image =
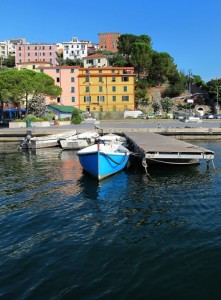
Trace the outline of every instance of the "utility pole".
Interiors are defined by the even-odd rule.
[[[189,80],[188,85],[188,90],[191,95],[191,81],[192,73],[190,69],[188,72],[189,76],[188,74],[188,82]]]

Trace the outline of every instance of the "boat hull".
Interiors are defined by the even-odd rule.
[[[78,151],[78,154],[79,160],[84,170],[86,171],[99,180],[101,180],[120,171],[124,169],[127,164],[129,157],[130,153],[126,148],[121,145],[117,145],[119,149],[123,149],[124,152],[120,152],[121,150],[118,152],[109,151],[109,149],[104,148],[100,150],[95,150],[96,145],[94,145],[95,147],[92,146],[85,148],[91,148],[91,151],[86,151],[83,149],[84,151]]]

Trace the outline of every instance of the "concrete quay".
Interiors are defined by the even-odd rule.
[[[146,132],[157,133],[163,135],[170,136],[180,140],[205,140],[203,139],[210,140],[221,140],[221,125],[220,127],[221,120],[212,120],[204,121],[204,119],[202,123],[184,123],[177,120],[163,120],[159,119],[149,120],[125,119],[127,120],[113,120],[105,121],[101,120],[99,126],[96,130],[102,133],[118,133],[141,132]],[[0,128],[0,142],[10,142],[21,141],[26,135],[27,130],[31,130],[34,136],[42,136],[64,132],[72,129],[76,129],[78,133],[90,130],[95,130],[94,124],[89,124],[85,123],[83,124],[75,125],[75,124],[59,126],[42,127],[26,128]]]

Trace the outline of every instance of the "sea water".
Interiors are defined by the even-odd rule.
[[[215,152],[214,168],[203,161],[198,166],[186,167],[163,168],[158,166],[148,169],[149,177],[143,169],[131,167],[98,183],[95,179],[83,172],[75,151],[63,151],[57,148],[33,151],[18,151],[16,144],[0,144],[0,296],[0,300],[31,299],[72,299],[76,300],[113,299],[172,299],[221,299],[221,158],[221,142],[205,141],[194,143]]]

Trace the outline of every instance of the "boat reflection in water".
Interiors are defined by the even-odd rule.
[[[93,218],[97,219],[97,224],[111,223],[115,225],[118,225],[123,222],[126,221],[125,214],[122,208],[128,200],[128,192],[127,194],[129,175],[126,169],[122,171],[111,176],[101,181],[97,181],[97,179],[93,177],[88,173],[84,172],[78,182],[79,187],[88,207],[92,210]]]

